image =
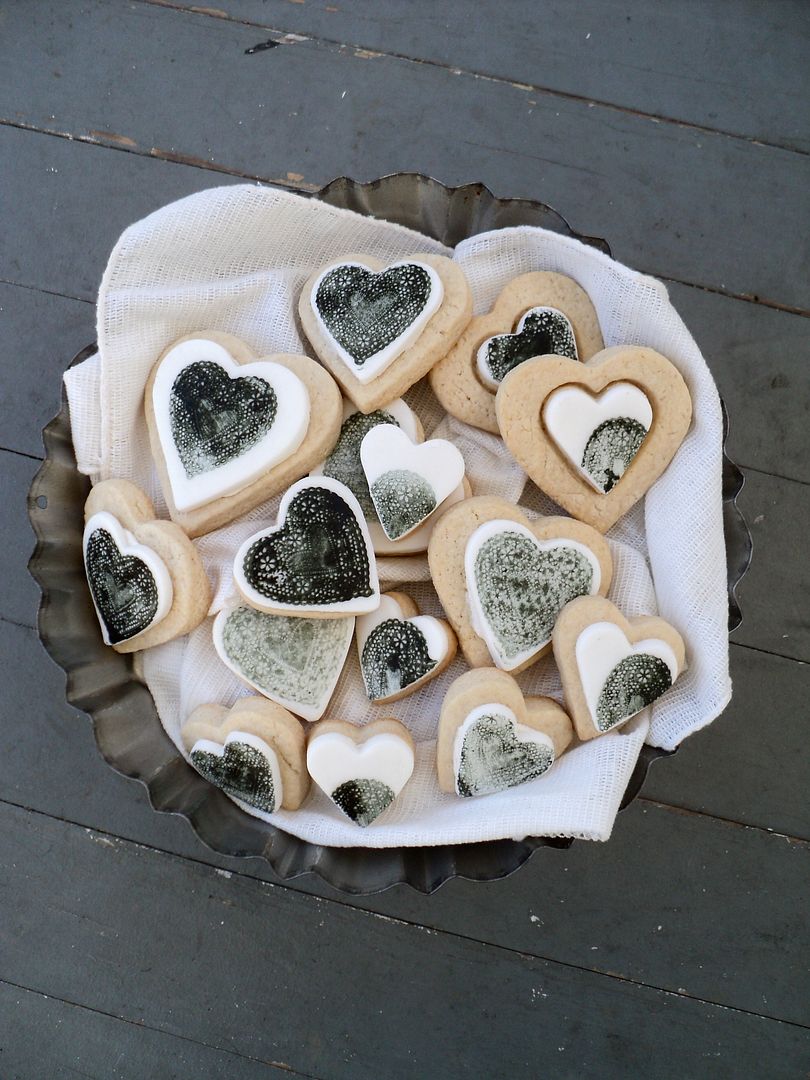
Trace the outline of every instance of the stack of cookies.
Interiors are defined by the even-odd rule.
[[[668,466],[692,422],[690,394],[676,367],[650,347],[604,346],[594,306],[578,283],[559,273],[535,272],[511,280],[489,313],[473,318],[470,288],[461,267],[443,256],[417,254],[385,266],[360,253],[322,267],[302,286],[297,313],[314,355],[254,355],[246,343],[222,332],[202,331],[173,342],[156,359],[143,399],[152,452],[171,520],[159,520],[146,494],[126,480],[107,480],[93,487],[85,507],[84,556],[89,586],[105,642],[121,653],[142,650],[187,634],[209,617],[218,658],[253,692],[230,707],[207,701],[182,719],[182,742],[195,769],[249,812],[265,814],[300,808],[314,783],[358,826],[369,826],[394,802],[413,774],[415,754],[411,733],[396,717],[397,702],[445,672],[459,650],[469,669],[449,684],[436,725],[436,769],[439,787],[451,797],[482,796],[539,780],[572,745],[611,733],[667,691],[685,668],[685,645],[675,627],[653,615],[628,620],[607,598],[614,566],[604,533],[639,500]],[[402,395],[425,377],[448,415],[495,435],[535,484],[570,516],[532,517],[512,502],[472,491],[462,452],[450,439],[426,438],[421,423]],[[226,604],[211,611],[212,590],[194,540],[231,523],[280,494],[277,517],[233,550],[233,591]],[[380,559],[425,557],[444,618],[421,614],[408,592],[380,592]],[[328,710],[353,642],[368,700],[380,707],[379,717],[362,727]],[[516,676],[553,652],[564,700],[524,695]]]

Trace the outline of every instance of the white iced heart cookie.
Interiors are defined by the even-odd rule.
[[[83,536],[83,552],[87,579],[105,643],[115,645],[133,638],[159,623],[171,608],[173,596],[172,580],[165,563],[154,550],[142,544],[109,512],[101,511],[92,515],[86,523]]]
[[[569,745],[572,735],[571,721],[563,709],[551,699],[542,697],[525,697],[514,678],[503,671],[483,668],[467,672],[452,683],[442,704],[437,745],[437,768],[440,788],[446,792],[468,797],[498,793],[543,776]]]
[[[237,364],[223,345],[203,337],[180,342],[165,354],[159,364],[152,387],[152,408],[175,506],[182,513],[246,487],[273,466],[290,456],[303,442],[309,423],[310,400],[305,384],[288,368],[268,360]]]
[[[361,460],[372,500],[381,525],[388,539],[394,541],[406,536],[424,522],[462,483],[465,467],[463,457],[458,449],[447,440],[437,439],[416,445],[395,425],[380,425],[369,431],[363,439],[360,449]]]
[[[384,407],[422,378],[456,340],[469,321],[472,310],[471,290],[462,269],[448,257],[425,253],[416,253],[388,265],[368,254],[349,254],[316,270],[304,284],[299,300],[299,316],[305,333],[319,359],[341,385],[345,393],[364,414]]]
[[[315,280],[309,295],[312,312],[321,330],[340,359],[361,383],[366,384],[386,369],[415,341],[442,302],[444,290],[441,278],[433,267],[417,260],[400,260],[377,272],[364,262],[352,261],[329,267]]]
[[[382,719],[371,723],[362,728],[337,720],[322,721],[311,731],[307,748],[307,765],[311,778],[351,820],[361,826],[368,826],[396,799],[412,775],[415,761],[413,742],[406,728],[396,720]]]
[[[654,702],[672,686],[685,667],[685,652],[683,640],[678,632],[662,618],[649,616],[627,620],[612,603],[602,597],[581,597],[567,605],[558,619],[553,636],[554,655],[560,672],[565,700],[580,739],[589,739],[614,729]]]
[[[445,670],[456,653],[456,636],[445,621],[429,616],[420,615],[414,602],[406,594],[391,592],[382,596],[377,610],[357,619],[356,638],[362,676],[369,699],[377,703],[394,701],[411,693]]]
[[[156,518],[154,506],[141,489],[126,480],[108,480],[96,484],[90,491],[84,509],[83,555],[88,584],[105,643],[124,653],[152,647],[189,632],[206,617],[210,599],[210,586],[197,550],[179,526]]]
[[[213,643],[220,658],[238,677],[264,695],[307,721],[317,721],[324,713],[340,676],[351,643],[355,621],[353,616],[331,619],[317,619],[268,614],[245,605],[237,605],[218,612],[213,625]]]
[[[249,605],[272,614],[306,615],[330,618],[373,611],[379,604],[379,583],[373,549],[360,505],[349,489],[340,482],[324,476],[304,478],[291,486],[280,501],[277,525],[250,536],[239,549],[234,560],[234,582],[240,594]]]
[[[581,475],[599,492],[608,492],[619,481],[639,450],[652,424],[653,412],[649,399],[636,385],[626,382],[615,382],[595,396],[580,386],[563,386],[551,393],[543,406],[543,422],[550,436]]]
[[[578,354],[573,327],[565,314],[553,307],[537,306],[529,309],[521,317],[514,332],[485,339],[476,353],[476,364],[479,377],[485,386],[495,393],[506,374],[524,360],[540,355],[552,354],[565,356],[578,361]]]
[[[202,704],[193,711],[182,727],[181,736],[191,763],[206,780],[218,787],[243,809],[260,816],[269,815],[280,809],[294,810],[300,806],[309,789],[309,779],[305,764],[304,735],[300,723],[280,706],[263,698],[247,697],[238,700],[230,710],[218,704]]]

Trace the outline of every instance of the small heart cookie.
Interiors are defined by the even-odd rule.
[[[585,361],[604,347],[596,312],[586,292],[571,278],[555,272],[539,271],[521,275],[507,284],[489,313],[473,318],[453,348],[430,370],[430,383],[440,402],[449,413],[474,426],[498,434],[499,429],[495,406],[495,393],[506,374],[528,359],[540,355],[556,354]]]
[[[571,599],[584,593],[606,594],[612,575],[612,561],[607,543],[597,531],[575,520],[562,517],[539,518],[532,523],[517,506],[497,497],[473,497],[447,511],[436,525],[427,552],[434,585],[467,660],[472,667],[496,666],[517,674],[550,650],[553,626],[560,611]]]
[[[382,596],[377,610],[357,619],[356,632],[357,646],[362,676],[369,699],[376,703],[395,701],[413,692],[446,669],[454,658],[457,645],[456,636],[445,621],[429,616],[420,615],[417,606],[410,597],[398,592],[390,592]]]
[[[170,515],[190,536],[198,536],[219,527],[254,508],[306,473],[331,448],[339,431],[342,405],[338,386],[319,364],[305,356],[280,353],[257,360],[243,341],[226,334],[209,332],[182,337],[163,352],[149,376],[144,401],[151,446]]]
[[[215,649],[222,660],[239,678],[264,695],[307,721],[319,720],[326,709],[342,671],[354,631],[355,620],[353,616],[331,619],[307,618],[268,614],[245,605],[238,605],[221,610],[215,618],[212,632]]]
[[[465,275],[455,262],[443,256],[420,254],[387,265],[368,255],[349,255],[318,270],[305,283],[298,306],[303,328],[317,355],[361,411],[367,413],[385,406],[422,378],[462,333],[472,314],[471,294]]]
[[[248,605],[270,613],[330,618],[373,611],[379,604],[379,585],[374,554],[359,502],[345,485],[328,477],[306,477],[290,487],[280,502],[277,524],[250,536],[239,549],[234,560],[234,583]]]
[[[413,741],[407,729],[395,719],[380,719],[361,727],[337,720],[323,720],[311,730],[307,746],[307,766],[312,779],[352,822],[364,827],[369,825],[390,806],[400,793],[413,773],[415,757]]]
[[[558,357],[535,358],[521,365],[505,377],[497,394],[496,407],[500,428],[507,447],[537,486],[577,518],[605,532],[639,499],[666,469],[689,429],[692,409],[689,391],[679,371],[662,355],[647,347],[619,346],[603,350],[585,364]]]
[[[580,739],[589,740],[621,725],[665,693],[685,668],[685,647],[681,635],[662,618],[649,616],[626,619],[612,603],[603,597],[581,597],[569,603],[558,618],[553,637],[554,656],[561,676],[565,701]]]
[[[192,764],[199,773],[245,809],[271,814],[280,809],[295,810],[301,805],[309,790],[309,778],[305,763],[305,738],[300,723],[279,705],[260,697],[245,697],[236,702],[231,709],[215,704],[203,704],[193,711],[182,728],[181,737]]]
[[[571,743],[572,725],[567,713],[552,699],[543,697],[525,697],[514,678],[501,670],[483,668],[467,672],[452,683],[445,697],[440,715],[437,748],[437,766],[439,785],[442,791],[468,797],[496,793],[541,777]]]
[[[200,558],[194,546],[180,527],[170,522],[157,520],[153,504],[141,489],[126,480],[107,480],[94,485],[86,501],[83,552],[86,575],[105,643],[122,653],[149,648],[190,632],[206,617],[210,601],[210,586]]]
[[[388,424],[376,426],[365,435],[360,448],[361,461],[375,510],[386,537],[392,541],[401,539],[418,527],[462,484],[465,468],[464,458],[455,445],[445,439],[435,439],[419,444],[413,443],[399,427]]]

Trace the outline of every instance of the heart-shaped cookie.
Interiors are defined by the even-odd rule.
[[[584,592],[605,595],[612,577],[612,561],[607,543],[597,531],[580,522],[565,517],[547,517],[531,522],[517,506],[497,497],[482,496],[470,499],[448,510],[435,526],[428,552],[433,583],[469,665],[482,668],[492,664],[515,673],[523,670],[550,650],[553,624],[564,604]]]
[[[193,537],[218,527],[249,511],[306,473],[328,451],[339,431],[342,405],[337,385],[318,363],[302,355],[278,354],[256,360],[244,342],[225,334],[210,332],[183,337],[162,353],[148,380],[144,400],[152,450],[171,517]]]
[[[429,616],[420,615],[417,606],[410,597],[397,591],[382,595],[377,611],[357,618],[356,635],[361,672],[369,699],[376,703],[391,702],[408,695],[445,670],[455,656],[457,641],[454,633],[445,621]]]
[[[368,826],[396,799],[412,775],[414,764],[414,745],[410,734],[402,724],[392,719],[379,719],[361,728],[338,720],[322,721],[311,730],[307,747],[307,766],[311,777],[344,814],[359,826]]]
[[[365,435],[360,448],[361,460],[376,513],[387,538],[392,541],[399,540],[420,526],[463,482],[465,468],[464,459],[455,445],[445,439],[435,439],[419,444],[413,443],[397,425],[377,425]]]
[[[156,519],[153,505],[143,491],[126,480],[109,480],[95,485],[86,501],[83,549],[87,579],[105,643],[124,653],[151,647],[189,632],[205,618],[210,600],[210,587],[198,553],[186,535],[177,525]]]
[[[685,646],[680,634],[662,618],[649,616],[627,620],[612,603],[603,597],[581,597],[568,605],[558,618],[553,637],[554,656],[560,672],[566,704],[580,739],[587,740],[605,733],[624,723],[667,691],[685,667]]]
[[[572,737],[572,724],[566,712],[553,700],[545,697],[525,697],[513,676],[496,669],[483,668],[467,672],[452,683],[445,697],[440,715],[437,745],[437,769],[440,788],[445,792],[467,797],[497,793],[541,777],[569,745]]]
[[[455,345],[430,371],[430,383],[441,403],[449,413],[472,425],[497,434],[499,430],[495,407],[495,396],[499,383],[507,373],[530,357],[555,353],[586,360],[604,347],[596,313],[587,294],[573,279],[555,272],[539,271],[521,275],[506,284],[490,312],[473,318]]]
[[[639,499],[666,469],[689,429],[692,407],[688,388],[678,370],[662,355],[647,347],[619,346],[603,350],[583,365],[557,356],[529,360],[507,375],[498,391],[496,406],[501,432],[509,450],[536,484],[575,517],[605,532]],[[647,430],[645,421],[651,414],[651,423]]]
[[[453,261],[443,256],[420,254],[387,265],[368,255],[349,255],[316,271],[303,286],[298,309],[304,330],[315,351],[360,410],[367,413],[385,406],[425,375],[461,334],[471,315],[472,301],[466,277]]]
[[[213,643],[220,658],[237,676],[258,691],[307,721],[315,721],[323,715],[342,671],[354,630],[354,617],[316,619],[266,614],[244,604],[220,610],[213,623]]]
[[[181,736],[191,763],[204,778],[219,788],[244,809],[263,815],[271,814],[280,809],[295,810],[300,806],[309,789],[309,778],[305,763],[305,737],[300,724],[282,707],[263,698],[247,697],[237,701],[231,709],[215,704],[203,704],[193,711],[182,728]]]
[[[280,502],[277,525],[250,536],[239,549],[234,560],[234,581],[239,592],[249,605],[274,614],[306,615],[330,618],[375,610],[379,603],[379,585],[374,554],[360,505],[346,485],[327,477],[306,477],[290,487]]]

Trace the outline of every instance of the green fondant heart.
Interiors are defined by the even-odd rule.
[[[342,668],[351,639],[354,618],[312,619],[265,614],[245,605],[232,609],[226,618],[222,632],[223,650],[230,664],[250,682],[271,697],[316,709],[331,692]]]
[[[307,607],[340,603],[372,595],[368,552],[363,532],[354,511],[338,493],[328,488],[310,486],[298,491],[288,505],[284,523],[279,530],[259,538],[250,546],[243,560],[243,571],[248,584],[264,597],[278,604]]]
[[[233,740],[225,745],[222,756],[206,750],[192,750],[190,757],[193,765],[203,777],[228,794],[251,806],[271,814],[276,808],[276,797],[271,766],[262,752],[249,744]]]
[[[275,391],[269,383],[256,376],[231,377],[221,366],[211,361],[199,361],[180,370],[171,388],[169,406],[171,433],[186,474],[190,478],[212,470],[244,454],[261,440],[274,422],[278,405]]]
[[[598,698],[596,712],[596,725],[600,731],[606,731],[645,708],[672,686],[671,672],[667,664],[658,657],[643,653],[637,653],[624,658],[610,673]]]
[[[381,781],[370,779],[354,779],[343,783],[332,793],[331,798],[341,810],[357,824],[363,826],[371,824],[394,800],[394,793],[390,787]]]
[[[553,762],[554,756],[549,747],[539,743],[519,740],[511,717],[497,713],[481,717],[467,729],[460,752],[457,785],[458,794],[467,797],[488,794],[504,790],[536,778],[544,773]]]
[[[315,299],[315,306],[330,333],[359,367],[402,335],[418,317],[428,302],[431,290],[431,280],[425,268],[414,264],[406,264],[375,273],[356,265],[338,266],[326,274],[319,285]]]
[[[431,514],[437,505],[435,492],[431,484],[421,475],[411,470],[403,469],[393,469],[382,474],[371,484],[370,493],[380,522],[388,538],[393,541],[414,529]]]
[[[536,650],[549,641],[557,617],[563,606],[576,597],[590,592],[593,580],[593,568],[587,557],[575,548],[564,546],[542,549],[526,536],[507,530],[486,540],[477,553],[474,565],[475,582],[484,616],[505,657],[511,659],[525,652]]]
[[[589,438],[583,454],[582,467],[592,478],[602,491],[609,492],[621,478],[638,452],[647,433],[647,428],[633,418],[614,418],[603,422],[595,429]]]
[[[374,628],[365,641],[360,659],[362,673],[368,696],[371,701],[389,696],[414,683],[429,673],[437,664],[430,656],[424,634],[412,623],[399,619],[387,619]]]

